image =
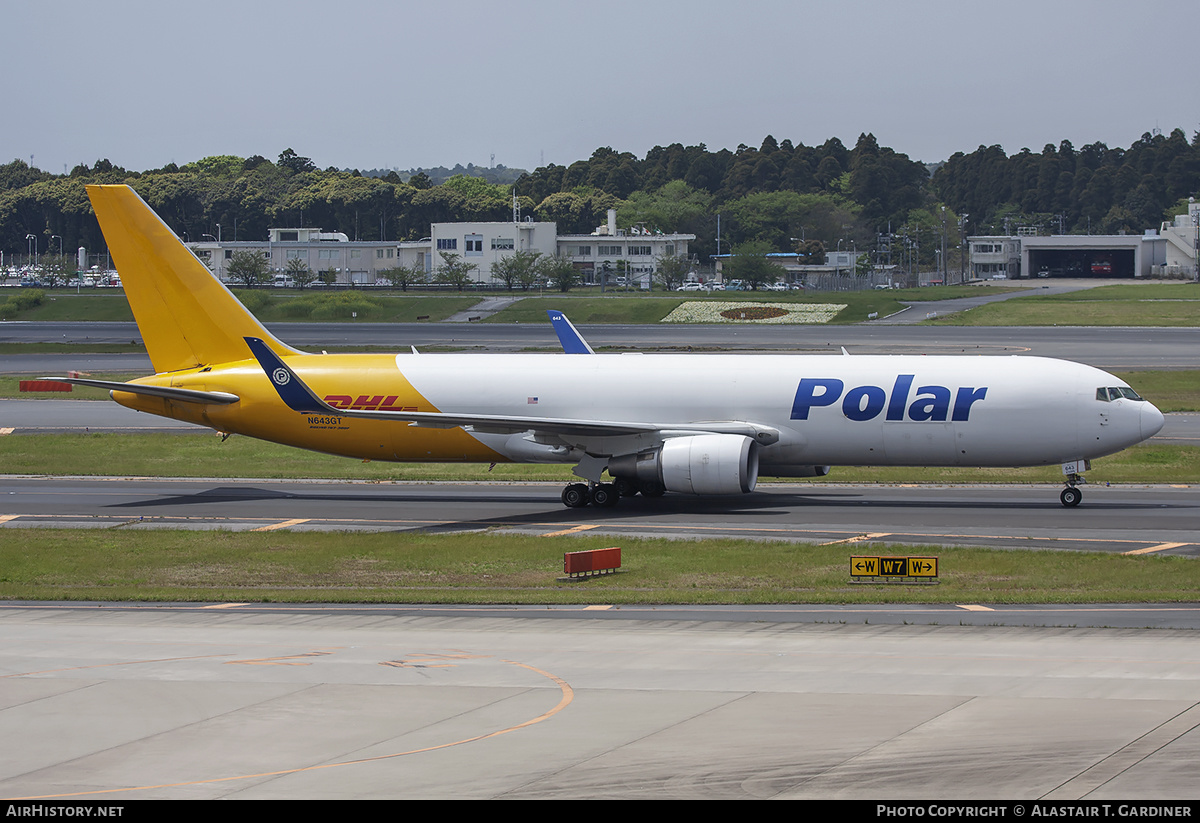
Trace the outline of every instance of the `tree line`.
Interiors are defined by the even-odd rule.
[[[815,147],[767,136],[759,146],[711,151],[705,146],[658,145],[642,158],[606,147],[568,166],[551,164],[521,175],[513,184],[493,183],[475,174],[457,174],[436,185],[425,175],[321,169],[289,148],[276,158],[216,156],[142,172],[125,170],[104,159],[57,176],[16,160],[0,167],[0,247],[9,257],[26,253],[32,233],[41,253],[84,246],[94,253],[105,246],[84,188],[87,183],[128,183],[185,240],[265,240],[269,227],[316,227],[366,241],[414,240],[427,236],[431,222],[511,221],[515,206],[522,218],[557,222],[560,234],[588,234],[605,222],[608,208],[617,210],[619,228],[697,235],[691,249],[702,261],[751,242],[779,251],[798,250],[814,262],[830,249],[873,250],[875,262],[896,262],[906,255],[914,265],[929,266],[940,249],[955,250],[963,234],[998,234],[1027,224],[1062,233],[1138,232],[1181,210],[1200,187],[1200,133],[1189,142],[1178,128],[1167,136],[1146,134],[1129,149],[1111,149],[1098,142],[1077,150],[1066,140],[1037,154],[1025,149],[1008,157],[998,145],[953,155],[931,176],[927,167],[863,134],[850,149],[834,137]]]

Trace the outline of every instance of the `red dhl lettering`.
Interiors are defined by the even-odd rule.
[[[339,409],[358,410],[407,411],[413,412],[418,411],[418,406],[398,406],[393,404],[398,400],[398,396],[373,396],[363,395],[353,398],[348,395],[326,395],[323,400],[329,405]]]

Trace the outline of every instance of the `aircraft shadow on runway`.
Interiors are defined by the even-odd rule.
[[[840,490],[793,492],[766,490],[755,494],[718,497],[671,495],[655,499],[641,497],[625,498],[614,508],[565,509],[560,507],[556,490],[518,494],[500,494],[477,490],[470,493],[415,490],[409,493],[306,493],[251,486],[219,486],[197,492],[110,504],[107,508],[139,508],[240,503],[280,500],[393,504],[433,503],[461,503],[467,506],[477,503],[547,506],[547,511],[517,512],[509,515],[460,520],[481,523],[536,521],[577,522],[581,519],[609,521],[660,515],[691,515],[695,516],[754,513],[763,516],[787,516],[793,509],[814,507],[847,508],[953,510],[979,509],[1002,510],[1061,509],[1057,495],[1047,490],[1045,499],[1019,501],[1004,498],[1002,489],[995,499],[946,499],[945,489],[940,499],[912,500],[870,496],[855,490]],[[1149,508],[1188,508],[1192,506],[1166,503],[1149,492],[1144,502],[1085,501],[1084,508],[1141,510]]]

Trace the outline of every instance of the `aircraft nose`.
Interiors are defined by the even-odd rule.
[[[1165,421],[1165,417],[1161,411],[1151,403],[1145,402],[1140,412],[1140,433],[1143,440],[1152,437],[1160,431],[1164,427]]]

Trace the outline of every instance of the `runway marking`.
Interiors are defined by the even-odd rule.
[[[545,537],[560,536],[598,528],[599,528],[599,524],[583,524],[567,529],[543,534],[541,536]]]
[[[431,752],[490,739],[532,726],[555,716],[573,702],[574,694],[572,687],[562,678],[527,664],[501,659],[500,661],[529,671],[551,680],[559,688],[561,697],[557,705],[545,712],[528,720],[496,731],[442,744],[360,759],[260,773],[164,784],[84,791],[38,796],[7,798],[11,800],[26,800],[110,794],[222,783],[243,780],[258,779],[377,762],[417,754]]]
[[[226,665],[244,664],[245,665],[275,665],[302,666],[313,665],[308,662],[289,662],[305,658],[325,656],[331,654],[331,651],[313,651],[311,652],[268,658],[225,661]]]
[[[592,605],[584,607],[583,611],[602,610],[609,610],[613,608],[611,605]]]
[[[200,607],[204,609],[214,609],[235,608],[250,605],[247,603],[225,603],[221,604],[212,604]]]
[[[956,607],[968,611],[994,611],[994,609],[979,605],[956,604]]]
[[[9,522],[18,518],[22,515],[0,515],[0,523]]]
[[[667,531],[740,535],[777,535],[784,539],[811,540],[818,535],[838,534],[837,528],[809,529],[790,527],[751,527],[688,525],[684,528],[673,524],[641,523],[635,525],[611,521],[597,524],[583,524],[538,535],[545,537],[571,535],[594,529],[603,529],[616,535],[630,531]],[[113,523],[103,516],[38,513],[34,514],[8,515],[8,519],[23,518],[30,522],[85,519],[89,525],[75,528],[117,528],[127,525],[164,523],[186,528],[197,523],[229,523],[232,527],[245,518],[178,516],[149,516]],[[893,531],[877,534],[890,536],[895,540],[915,542],[942,541],[967,541],[964,545],[976,545],[983,541],[1000,541],[998,548],[1010,547],[1015,542],[1028,546],[1044,543],[1059,544],[1063,538],[1053,535],[1004,535]],[[324,525],[328,528],[419,526],[435,525],[451,527],[465,525],[454,521],[428,519],[322,518],[308,518],[296,521],[287,521],[246,531],[272,530],[284,527],[291,522],[309,522],[319,529]],[[1076,538],[1073,543],[1117,548],[1123,545],[1145,546],[1146,539],[1116,538]],[[497,520],[494,525],[502,529],[532,529],[563,525],[554,522]],[[876,534],[859,534],[817,545],[849,544],[867,539],[877,539]],[[1177,546],[1194,545],[1196,541],[1175,544],[1164,544],[1142,551],[1160,551]],[[0,516],[0,524],[5,522],[5,516]],[[1135,554],[1135,550],[1120,553]]]
[[[1171,542],[1139,549],[1122,552],[1121,555],[1138,555],[1167,550],[1190,544],[1188,543],[1169,543]]]
[[[310,518],[297,518],[283,521],[275,524],[252,529],[251,531],[257,532],[270,531],[285,528],[304,523],[309,522]]]
[[[14,432],[14,428],[10,427],[0,427],[0,436],[6,435],[10,435]]]
[[[435,663],[426,661],[462,660],[483,659],[491,657],[491,655],[480,655],[461,652],[452,654],[426,653],[417,653],[400,660],[383,661],[378,665],[400,668],[449,668],[458,665],[451,662]]]
[[[826,546],[841,544],[847,544],[861,542],[887,536],[892,533],[870,533],[866,534],[860,534],[854,537],[831,541],[819,544],[819,545]]]
[[[222,657],[229,657],[229,654],[208,655],[138,660],[67,667],[56,669],[14,673],[12,674],[0,675],[0,679],[37,675],[51,674],[59,672],[98,669],[111,667],[140,665],[154,663],[175,662],[191,660],[201,660]]]

